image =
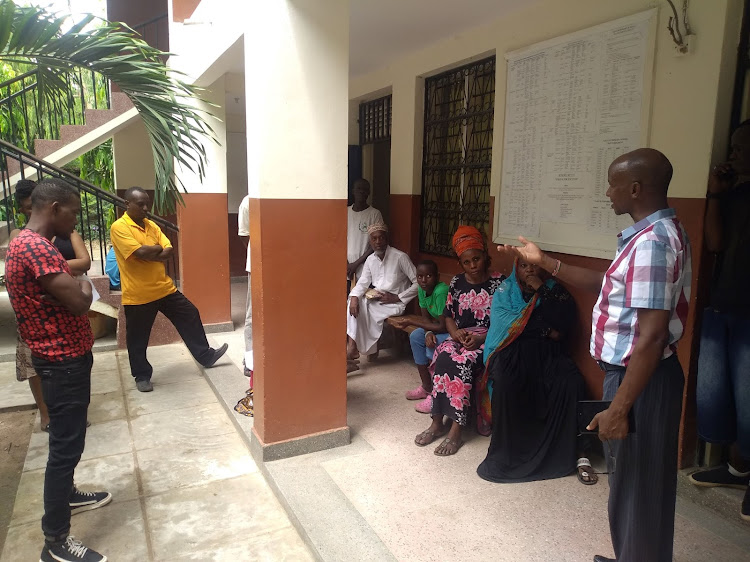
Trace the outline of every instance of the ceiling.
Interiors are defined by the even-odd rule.
[[[387,65],[391,61],[407,53],[415,51],[453,35],[496,19],[531,3],[531,0],[350,0],[350,75],[357,76]]]

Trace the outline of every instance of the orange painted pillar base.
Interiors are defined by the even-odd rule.
[[[193,302],[199,311],[204,325],[227,325],[231,330],[231,298],[229,256],[227,193],[194,193],[183,195],[185,207],[178,206],[177,217],[179,229],[179,258],[181,289],[185,296]]]
[[[343,272],[346,253],[346,199],[326,200],[250,199],[250,234],[252,275],[255,418],[252,451],[256,459],[266,461],[348,444],[349,438],[346,415],[346,365],[345,352],[346,330],[346,287]]]

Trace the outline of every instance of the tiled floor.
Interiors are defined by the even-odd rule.
[[[329,560],[395,560],[412,562],[441,560],[537,562],[589,562],[595,554],[613,556],[607,520],[608,483],[604,475],[596,486],[582,486],[573,475],[561,479],[519,484],[495,484],[479,479],[475,470],[487,453],[488,439],[469,432],[466,443],[454,457],[434,456],[435,445],[421,448],[414,445],[414,437],[429,425],[428,416],[414,412],[414,404],[405,400],[403,392],[419,383],[417,373],[410,361],[393,361],[386,354],[376,363],[362,362],[363,370],[348,376],[348,422],[354,438],[349,446],[265,464],[266,469],[307,532],[310,542]],[[677,506],[674,561],[681,562],[737,562],[750,560],[750,526],[737,519],[736,524],[726,522],[707,509],[680,499]],[[328,529],[356,521],[343,540]],[[351,543],[368,545],[353,555]],[[310,488],[326,498],[310,496]],[[356,541],[347,538],[356,534]]]
[[[76,482],[83,490],[106,489],[113,494],[113,503],[98,510],[78,514],[72,518],[72,533],[113,561],[217,560],[305,561],[313,559],[256,466],[240,436],[195,363],[181,344],[151,349],[148,356],[155,368],[153,393],[135,391],[125,352],[96,353],[92,379],[92,393],[86,449],[76,473]],[[47,434],[36,431],[32,436],[3,553],[2,561],[38,560],[43,540],[40,525],[42,510],[42,490],[47,452]]]

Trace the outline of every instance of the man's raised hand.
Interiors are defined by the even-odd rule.
[[[522,236],[517,237],[523,246],[499,245],[497,248],[500,253],[509,253],[529,263],[534,264],[541,265],[544,257],[544,254],[537,245],[529,241]]]

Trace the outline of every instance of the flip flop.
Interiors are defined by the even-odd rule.
[[[246,391],[246,396],[238,401],[238,403],[234,406],[234,410],[240,414],[249,417],[254,417],[254,409],[252,389],[248,391]]]
[[[450,439],[451,438],[445,438],[441,443],[435,450],[435,455],[440,456],[451,456],[456,454],[460,449],[464,443],[464,441],[457,442]],[[437,452],[440,447],[445,445],[456,445],[456,449],[452,452],[447,453],[445,454]]]
[[[439,433],[435,433],[427,429],[416,436],[415,441],[415,445],[422,447],[427,446],[446,433],[445,431]],[[420,443],[416,441],[422,437],[428,437],[429,439],[427,442]]]
[[[595,485],[598,481],[598,477],[594,471],[588,458],[583,457],[578,459],[577,463],[576,470],[577,477],[580,482],[585,485]],[[588,469],[588,470],[579,471],[579,469],[584,467]],[[590,480],[583,480],[587,477]]]

